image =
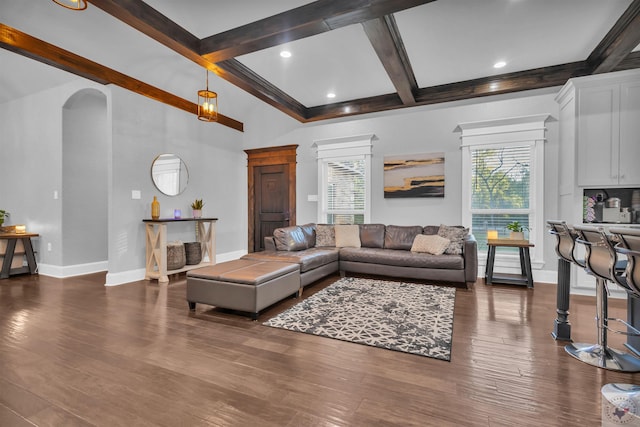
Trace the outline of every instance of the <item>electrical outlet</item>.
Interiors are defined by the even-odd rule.
[[[49,243],[47,245],[47,251],[51,252],[52,250],[52,245],[53,244]]]
[[[137,199],[141,199],[141,191],[139,190],[132,190],[132,191],[131,195],[132,199],[136,200]]]

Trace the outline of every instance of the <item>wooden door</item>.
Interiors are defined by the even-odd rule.
[[[264,250],[264,237],[273,235],[273,232],[276,228],[290,226],[290,213],[288,192],[289,186],[289,164],[280,164],[282,165],[262,166],[254,167],[255,198],[254,227],[254,251],[259,251]]]
[[[272,235],[275,228],[296,224],[296,154],[297,144],[287,146],[273,147],[249,150],[245,150],[248,156],[248,251],[252,252],[264,250],[264,237]]]

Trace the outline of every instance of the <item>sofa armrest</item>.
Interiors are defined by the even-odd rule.
[[[463,249],[463,254],[465,270],[465,281],[473,283],[477,280],[478,270],[477,242],[473,234],[469,234],[464,240]]]
[[[275,238],[272,236],[268,236],[264,237],[264,243],[265,251],[274,252],[276,251]]]

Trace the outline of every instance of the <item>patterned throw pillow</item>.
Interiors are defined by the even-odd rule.
[[[427,253],[435,255],[442,255],[448,247],[450,243],[449,239],[436,235],[416,235],[413,244],[411,248],[411,252],[423,253]]]
[[[316,247],[335,247],[335,232],[334,225],[328,224],[318,224],[316,227]]]
[[[358,225],[335,225],[335,247],[354,247],[358,248],[362,246],[361,245]]]
[[[446,238],[450,240],[450,244],[445,251],[445,254],[449,254],[458,255],[462,254],[463,242],[468,233],[468,229],[463,227],[449,226],[441,224],[438,233],[439,236]]]

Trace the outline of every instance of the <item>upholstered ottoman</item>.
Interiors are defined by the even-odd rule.
[[[300,287],[300,276],[298,264],[271,261],[247,260],[241,259],[190,270],[187,274],[187,282],[186,297],[190,310],[195,310],[196,302],[234,310],[251,313],[253,320],[257,319],[259,311],[281,300],[290,295],[297,294]]]

